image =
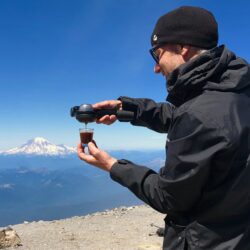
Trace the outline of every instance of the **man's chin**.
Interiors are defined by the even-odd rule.
[[[165,72],[163,72],[162,75],[167,79],[168,79],[169,73]]]

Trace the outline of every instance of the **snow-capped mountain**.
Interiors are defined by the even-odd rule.
[[[37,137],[28,141],[24,144],[19,147],[17,147],[10,149],[6,151],[0,152],[0,154],[5,155],[23,154],[28,155],[48,155],[46,156],[52,155],[50,156],[57,155],[66,155],[74,153],[76,153],[76,149],[72,147],[69,147],[63,144],[59,145],[54,144],[45,139],[41,137]]]

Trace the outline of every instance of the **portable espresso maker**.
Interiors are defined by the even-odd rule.
[[[76,106],[72,107],[70,112],[71,116],[71,117],[75,117],[79,122],[87,124],[96,121],[96,119],[103,117],[101,116],[110,115],[116,115],[117,119],[122,122],[127,122],[132,121],[134,116],[134,112],[130,111],[121,110],[113,109],[94,109],[91,104],[81,104],[80,106]]]
[[[80,135],[81,143],[83,147],[86,147],[89,142],[93,140],[93,136],[94,130],[90,128],[87,128],[87,123],[95,122],[96,120],[97,119],[103,117],[101,116],[110,115],[116,115],[117,119],[122,122],[127,122],[132,121],[134,116],[134,112],[121,110],[113,109],[94,109],[92,105],[90,104],[82,104],[79,106],[75,106],[71,108],[70,113],[71,117],[75,117],[79,122],[84,123],[85,123],[85,128],[80,128],[79,131]]]

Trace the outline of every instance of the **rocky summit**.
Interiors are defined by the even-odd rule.
[[[163,238],[157,234],[158,227],[163,227],[165,215],[158,213],[148,206],[142,204],[141,206],[123,207],[117,208],[83,216],[73,217],[68,219],[51,221],[26,222],[22,224],[11,226],[20,237],[22,246],[7,248],[10,250],[24,250],[28,249],[41,250],[106,250],[158,250],[162,249]]]

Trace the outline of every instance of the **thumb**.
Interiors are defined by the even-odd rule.
[[[89,153],[95,157],[96,159],[100,153],[100,151],[97,146],[95,142],[93,141],[92,141],[88,143],[88,147]]]

